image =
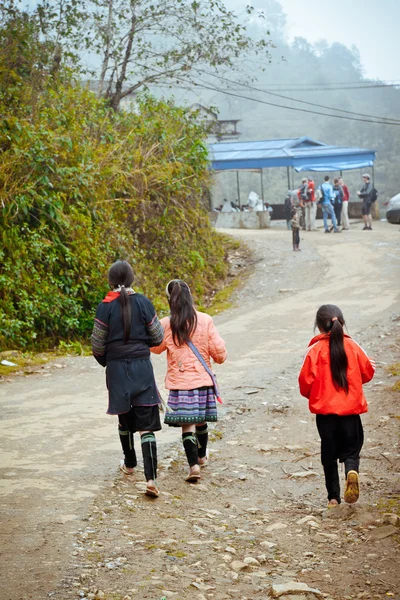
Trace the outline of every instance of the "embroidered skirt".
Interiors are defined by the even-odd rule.
[[[190,390],[170,390],[168,401],[169,412],[166,412],[164,422],[169,425],[174,426],[180,426],[186,424],[193,424],[207,422],[205,421],[213,422],[217,421],[217,412],[216,401],[213,387],[206,387]]]

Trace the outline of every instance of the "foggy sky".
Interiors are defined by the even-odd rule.
[[[400,80],[400,70],[398,58],[400,54],[400,0],[279,0],[288,18],[287,34],[290,40],[297,36],[306,37],[311,43],[323,38],[331,42],[340,42],[348,46],[355,45],[359,50],[366,77],[387,80]],[[254,0],[253,5],[262,9],[263,0]]]
[[[361,61],[363,65],[365,77],[384,80],[400,80],[400,67],[398,58],[400,54],[400,0],[278,0],[287,16],[287,24],[286,33],[290,40],[297,36],[304,37],[312,43],[325,38],[330,43],[337,41],[349,46],[355,45],[360,52]],[[243,14],[246,6],[250,4],[261,10],[265,8],[264,0],[225,0],[226,7]],[[26,4],[32,7],[37,4],[37,0],[26,0]]]

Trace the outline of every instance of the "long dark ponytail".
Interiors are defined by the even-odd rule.
[[[128,342],[131,329],[131,305],[128,292],[127,292],[126,288],[130,288],[134,279],[134,274],[132,268],[128,262],[123,260],[117,260],[110,268],[108,274],[108,279],[110,287],[114,288],[120,288],[120,293],[119,300],[121,308],[124,336],[124,343]]]
[[[183,280],[176,279],[169,282],[166,289],[171,311],[170,318],[170,322],[173,340],[176,346],[180,346],[189,341],[192,334],[195,330],[197,325],[197,315],[193,303],[193,301],[189,287]]]
[[[330,334],[329,342],[330,352],[330,365],[333,383],[336,389],[344,389],[347,394],[349,388],[347,374],[348,361],[344,346],[344,335],[343,328],[345,324],[344,318],[342,312],[337,306],[328,304],[320,307],[317,312],[315,325],[322,331]]]

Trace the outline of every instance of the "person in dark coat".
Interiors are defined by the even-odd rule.
[[[342,212],[343,200],[344,195],[342,186],[339,183],[339,178],[334,178],[333,192],[334,196],[333,203],[334,210],[337,222],[337,226],[341,226],[341,216]]]
[[[363,185],[360,191],[357,192],[357,194],[362,201],[362,214],[364,222],[363,230],[372,230],[372,218],[371,214],[372,200],[372,194],[373,188],[369,174],[363,174]]]
[[[159,410],[160,399],[154,377],[153,368],[150,359],[150,348],[162,344],[164,332],[151,301],[143,295],[135,292],[131,287],[134,279],[133,270],[128,262],[119,260],[111,266],[108,275],[108,280],[111,290],[97,308],[91,340],[93,354],[98,363],[106,368],[106,384],[108,389],[109,399],[107,414],[118,415],[120,439],[124,456],[124,461],[119,468],[127,475],[132,475],[137,464],[134,443],[134,432],[140,432],[145,477],[147,482],[146,494],[155,497],[159,495],[156,483],[157,469],[157,447],[154,432],[161,429]]]
[[[285,199],[284,204],[284,213],[288,230],[291,230],[291,224],[292,214],[293,204],[291,194],[289,190],[288,193]]]

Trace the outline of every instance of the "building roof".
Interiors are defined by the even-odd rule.
[[[222,142],[209,145],[212,169],[216,171],[229,170],[250,170],[277,167],[293,167],[297,171],[336,171],[362,168],[374,165],[376,151],[368,149],[332,146],[305,136],[296,138],[290,138],[241,142]]]

